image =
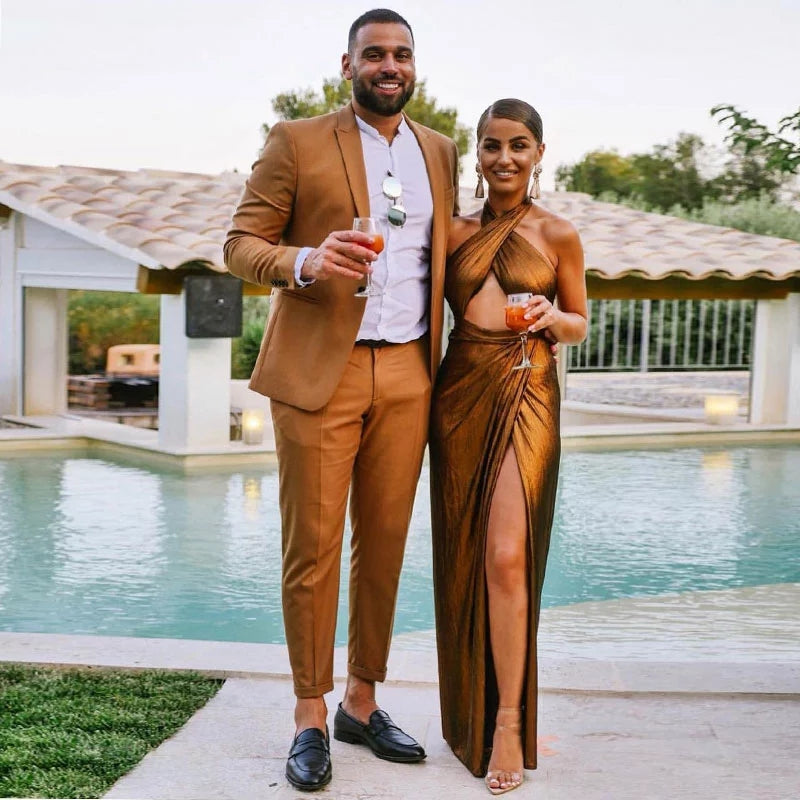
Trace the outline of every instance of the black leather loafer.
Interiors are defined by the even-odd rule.
[[[332,773],[328,732],[323,733],[319,728],[309,728],[298,734],[294,739],[290,749],[285,771],[286,777],[290,784],[297,789],[304,791],[312,791],[322,788],[331,781]]]
[[[370,716],[368,724],[364,724],[344,711],[340,702],[334,720],[334,738],[338,741],[356,744],[366,744],[377,757],[390,761],[405,763],[415,763],[425,759],[426,753],[420,744],[394,724],[388,714],[382,710],[375,710]]]

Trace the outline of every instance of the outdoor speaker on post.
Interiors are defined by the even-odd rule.
[[[187,275],[184,279],[185,303],[185,335],[189,338],[234,338],[240,336],[242,331],[242,281],[229,275],[211,275]]]

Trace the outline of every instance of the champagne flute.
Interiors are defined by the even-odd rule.
[[[353,224],[353,230],[365,233],[371,236],[373,240],[372,244],[366,246],[378,255],[384,248],[384,239],[379,220],[373,217],[355,217]],[[383,295],[381,290],[373,284],[371,273],[367,273],[365,286],[359,288],[355,295],[356,297],[365,298]]]
[[[531,362],[528,356],[526,346],[528,335],[528,330],[531,320],[525,319],[526,307],[528,303],[533,297],[533,293],[527,292],[525,293],[516,293],[507,295],[507,302],[505,308],[505,323],[508,328],[519,334],[522,348],[522,362],[512,369],[517,370],[537,367],[539,366]]]

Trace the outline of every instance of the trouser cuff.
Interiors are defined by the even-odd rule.
[[[333,690],[333,682],[331,681],[313,686],[302,686],[294,685],[294,693],[297,698],[303,699],[319,697]]]
[[[356,677],[369,681],[382,682],[385,680],[387,673],[387,669],[379,670],[371,669],[359,666],[352,663],[348,663],[348,673]]]

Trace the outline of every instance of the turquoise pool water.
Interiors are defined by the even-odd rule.
[[[0,630],[272,642],[283,642],[279,589],[280,545],[276,472],[270,468],[187,475],[74,452],[0,458]],[[565,453],[543,605],[547,606],[624,597],[800,581],[800,446],[731,447],[727,448]],[[395,633],[432,628],[427,473],[422,473],[400,589]],[[345,565],[338,642],[345,641]]]

